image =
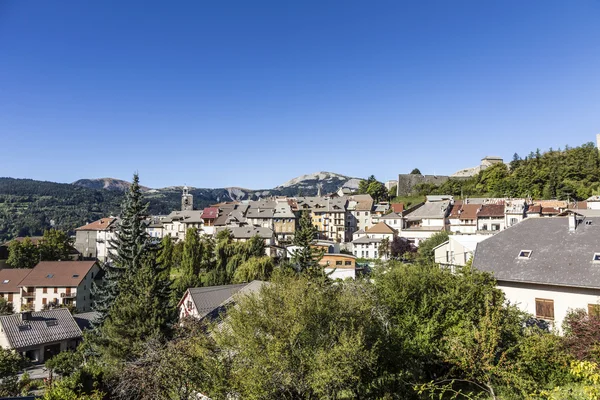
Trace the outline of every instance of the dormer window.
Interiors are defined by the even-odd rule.
[[[531,250],[521,250],[518,256],[519,259],[530,259],[532,252]]]
[[[594,253],[592,262],[595,263],[600,264],[600,253]]]

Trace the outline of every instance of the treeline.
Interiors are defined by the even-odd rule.
[[[600,159],[599,152],[595,144],[591,142],[578,147],[554,150],[550,149],[543,154],[539,149],[523,158],[516,154],[508,165],[502,163],[493,165],[470,179],[450,179],[442,185],[422,184],[416,186],[415,190],[419,195],[438,194],[447,194],[466,197],[530,197],[536,199],[585,200],[600,189]]]

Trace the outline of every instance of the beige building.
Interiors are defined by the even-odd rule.
[[[114,233],[117,227],[117,218],[111,217],[103,218],[80,227],[76,229],[76,235],[74,247],[82,255],[84,259],[98,259],[102,261],[106,260],[110,250],[110,242],[114,237]]]
[[[18,269],[7,268],[0,270],[0,296],[13,305],[14,312],[21,312],[21,292],[19,285],[22,281],[33,269]]]
[[[100,269],[96,261],[44,261],[37,264],[25,278],[19,283],[22,310],[40,311],[52,305],[62,305],[73,306],[80,312],[91,311],[92,299],[90,298],[92,283],[97,278]]]

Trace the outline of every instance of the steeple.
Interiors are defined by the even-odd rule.
[[[189,194],[188,186],[184,186],[183,189],[182,197],[181,210],[184,211],[189,210],[193,210],[193,195]]]

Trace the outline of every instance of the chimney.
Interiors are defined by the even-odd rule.
[[[25,312],[21,312],[20,317],[21,315],[21,321],[24,322],[31,320],[31,311],[23,311]]]
[[[576,230],[577,226],[577,220],[576,215],[575,213],[571,213],[568,215],[569,225],[569,231],[572,232]]]

